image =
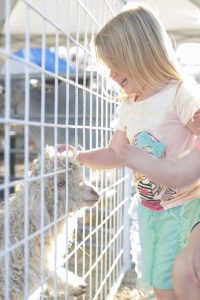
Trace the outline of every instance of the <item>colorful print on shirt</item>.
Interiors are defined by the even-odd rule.
[[[167,187],[157,183],[153,182],[151,179],[136,171],[135,174],[135,178],[137,186],[138,191],[140,195],[141,201],[150,201],[155,200],[166,201],[170,200],[179,195],[179,189],[171,187]],[[151,134],[150,133],[146,131],[142,131],[135,136],[132,142],[132,145],[145,149],[150,155],[152,155],[157,158],[161,158],[161,157],[165,156],[165,150],[166,146],[163,144]]]
[[[164,156],[166,146],[158,141],[155,137],[146,131],[142,131],[135,136],[133,141],[132,144],[140,148],[146,149],[147,152],[151,154],[155,157],[158,158]]]

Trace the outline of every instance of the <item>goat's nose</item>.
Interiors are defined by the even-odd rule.
[[[99,197],[99,194],[96,190],[92,189],[91,193],[94,195]]]
[[[93,190],[92,189],[92,194],[95,195],[99,196],[99,193],[97,191]]]

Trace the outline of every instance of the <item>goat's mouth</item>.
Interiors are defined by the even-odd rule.
[[[85,203],[87,207],[92,207],[100,201],[100,196],[98,199],[86,200],[84,200],[84,204]]]

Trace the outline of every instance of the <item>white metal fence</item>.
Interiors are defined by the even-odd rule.
[[[46,165],[44,148],[48,144],[56,148],[58,144],[81,145],[85,150],[105,146],[113,133],[110,122],[114,119],[117,103],[112,97],[118,94],[113,85],[95,67],[89,45],[96,31],[110,18],[121,10],[124,1],[116,0],[10,0],[1,0],[1,5],[0,78],[0,198],[1,202],[0,219],[0,284],[1,288],[0,300],[16,299],[50,299],[45,290],[45,282],[50,280],[50,274],[45,273],[46,244],[45,239],[47,232],[53,228],[54,257],[59,255],[57,230],[61,221],[66,220],[68,213],[68,201],[61,218],[58,213],[59,190],[57,181],[60,174],[58,157],[54,158],[53,169],[49,171]],[[129,223],[127,214],[131,190],[129,173],[122,169],[107,171],[94,171],[82,168],[82,172],[100,191],[101,201],[92,208],[87,208],[73,220],[73,240],[66,236],[61,243],[66,252],[62,260],[65,269],[70,269],[73,273],[82,277],[87,283],[86,293],[77,299],[112,299],[121,280],[130,263],[129,246]],[[35,270],[37,285],[31,290],[30,253],[35,247],[34,241],[39,237],[39,247],[35,253],[35,259],[39,261],[39,268]],[[50,187],[53,174],[54,178],[52,187],[53,193],[53,221],[45,223],[45,204],[50,197],[46,190],[46,186]],[[54,265],[53,280],[53,299],[59,299],[57,271],[61,266],[55,257],[51,260]],[[37,174],[30,177],[31,162],[40,152],[41,164]],[[35,230],[31,232],[31,209],[35,209],[39,211],[38,223]],[[34,182],[39,182],[39,189],[36,193],[31,189]],[[62,300],[71,298],[65,286]],[[31,199],[39,199],[39,205],[31,207]],[[18,296],[13,296],[12,287],[19,288]],[[12,273],[19,268],[23,275],[16,272],[15,278],[11,280]],[[67,186],[65,191],[67,200],[72,188]],[[66,173],[66,181],[70,183],[70,174]],[[68,282],[68,272],[64,277],[64,282]],[[18,198],[11,196],[14,192],[19,194]],[[17,230],[22,230],[22,235],[18,234]],[[66,158],[66,165],[70,158]]]

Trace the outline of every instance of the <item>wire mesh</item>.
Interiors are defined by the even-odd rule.
[[[117,105],[118,90],[108,78],[99,72],[91,52],[90,44],[96,32],[113,16],[121,10],[124,1],[114,0],[95,1],[91,0],[57,0],[53,1],[43,0],[6,0],[1,3],[5,10],[2,19],[0,48],[0,187],[0,265],[0,299],[71,299],[73,293],[79,299],[93,299],[104,300],[113,298],[123,276],[130,264],[128,231],[129,225],[127,214],[131,191],[130,174],[124,169],[97,171],[81,168],[81,172],[100,193],[100,201],[93,206],[88,202],[83,209],[79,210],[80,203],[73,204],[74,190],[78,189],[79,177],[75,177],[76,185],[71,174],[71,158],[66,154],[61,166],[60,158],[56,150],[58,144],[70,144],[76,148],[91,149],[106,146],[113,133],[112,123]],[[46,149],[46,145],[52,146]]]

